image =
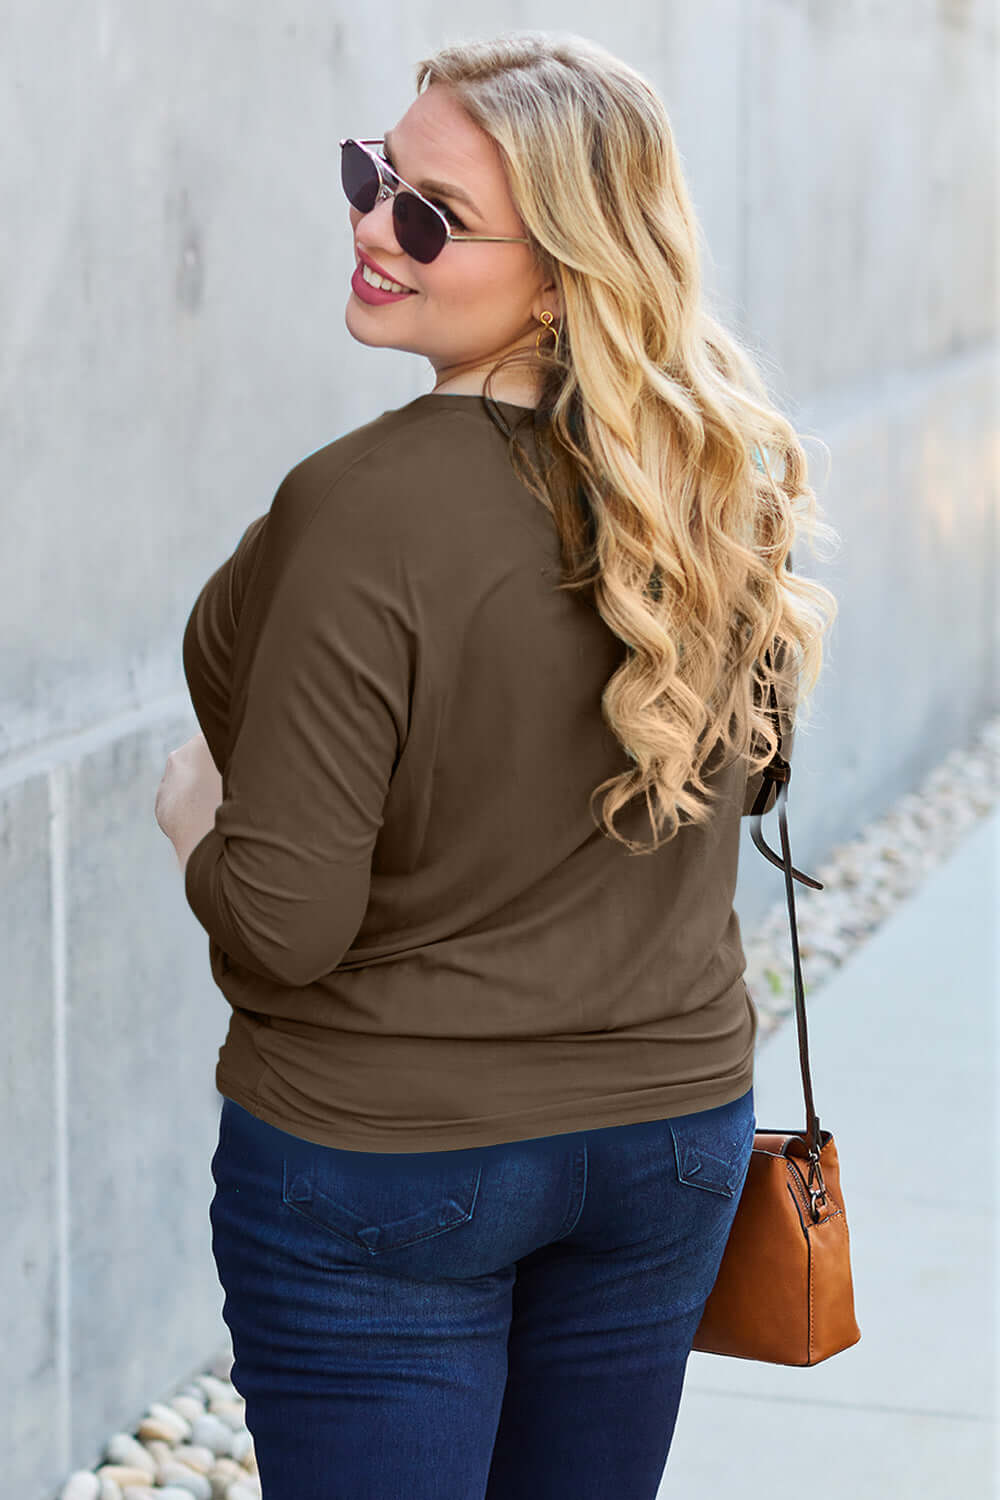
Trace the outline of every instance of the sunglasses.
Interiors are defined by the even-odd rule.
[[[346,138],[340,141],[342,186],[350,205],[365,215],[382,199],[391,197],[394,232],[401,249],[414,260],[426,264],[434,260],[449,241],[481,240],[529,243],[526,237],[498,236],[452,232],[443,213],[432,203],[399,177],[384,159],[367,150],[368,146],[384,145],[383,140]]]

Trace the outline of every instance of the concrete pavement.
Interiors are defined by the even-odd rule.
[[[759,1500],[990,1500],[1000,1494],[997,1472],[997,1203],[1000,1198],[1000,1133],[997,1122],[1000,944],[1000,809],[995,809],[807,1002],[811,1071],[819,1122],[836,1136],[851,1243],[859,1344],[812,1368],[779,1367],[693,1352],[659,1500],[714,1500],[719,1494]],[[794,1016],[759,1046],[755,1082],[756,1115],[761,1129],[805,1124]],[[823,896],[796,884],[796,906]],[[780,872],[775,871],[775,900],[784,895]]]

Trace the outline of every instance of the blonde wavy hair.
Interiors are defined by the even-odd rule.
[[[768,698],[772,683],[788,727],[801,727],[822,663],[822,639],[839,608],[828,588],[791,570],[791,549],[801,535],[838,542],[807,482],[807,455],[792,425],[776,408],[749,351],[712,316],[702,295],[699,230],[665,108],[649,81],[595,42],[569,33],[529,31],[449,44],[417,64],[416,87],[443,83],[499,150],[515,205],[542,271],[560,287],[563,313],[555,348],[541,355],[541,400],[532,427],[542,461],[539,467],[510,430],[510,459],[557,524],[563,564],[561,588],[583,590],[628,652],[601,694],[604,719],[636,765],[600,784],[603,830],[635,853],[653,852],[686,822],[707,823],[717,794],[704,778],[714,755],[717,767],[744,757],[749,778],[768,764],[778,744]],[[639,793],[645,796],[655,842],[642,846],[622,836],[612,825],[616,813]],[[497,370],[535,352],[518,350],[497,362],[486,379],[485,398]]]

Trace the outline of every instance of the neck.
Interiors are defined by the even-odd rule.
[[[537,407],[540,397],[540,383],[532,370],[523,365],[501,369],[491,383],[490,394],[493,399],[533,407]],[[437,369],[433,393],[479,395],[484,394],[485,381],[491,366],[461,370]]]

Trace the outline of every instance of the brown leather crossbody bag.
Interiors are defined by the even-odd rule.
[[[796,1018],[806,1123],[804,1130],[756,1129],[750,1163],[720,1268],[694,1339],[694,1350],[790,1366],[812,1366],[857,1343],[861,1335],[855,1316],[849,1233],[841,1189],[838,1154],[832,1131],[822,1130],[814,1106],[809,1063],[805,1005],[795,913],[793,880],[821,891],[822,884],[792,866],[786,815],[790,764],[781,756],[780,732],[778,749],[763,774],[763,783],[751,809],[751,838],[764,856],[784,871],[793,956]],[[776,800],[782,855],[769,848],[761,832],[762,815],[773,783],[780,783]],[[776,694],[771,682],[771,705],[776,725],[780,724]]]

